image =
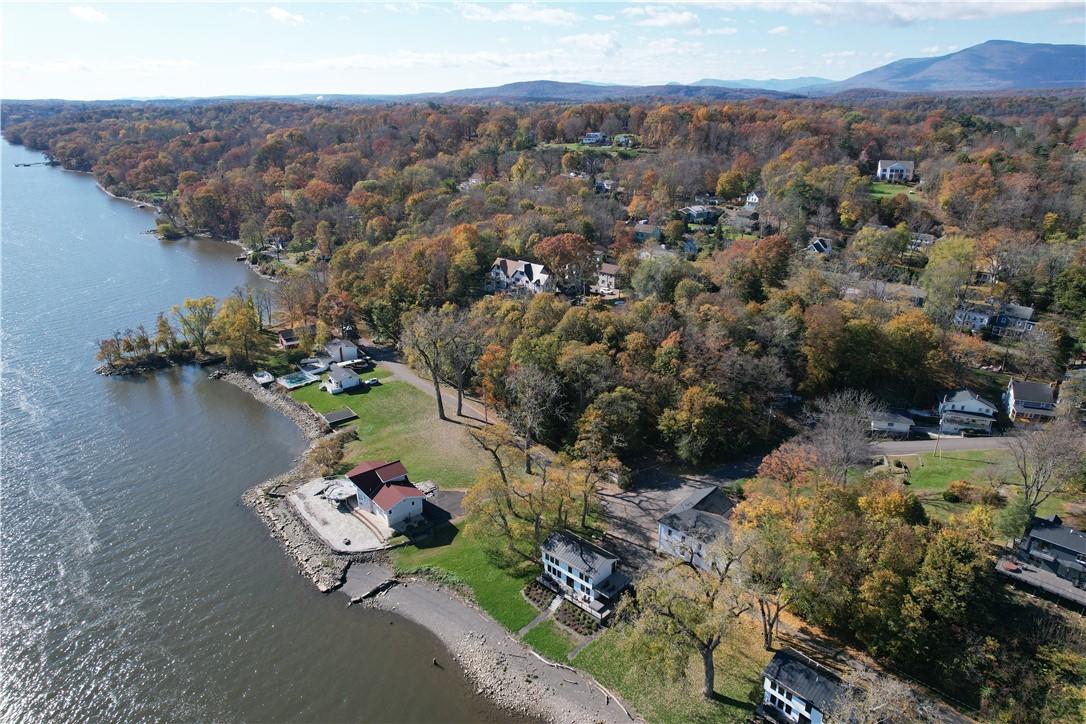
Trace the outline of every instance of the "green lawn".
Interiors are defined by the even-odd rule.
[[[479,541],[461,533],[451,523],[435,534],[434,539],[426,543],[427,547],[408,546],[394,551],[394,564],[399,573],[415,572],[426,569],[441,575],[451,582],[465,585],[471,590],[477,603],[496,620],[508,629],[515,632],[532,621],[539,612],[522,596],[521,591],[536,572],[528,571],[521,575],[515,575],[493,563],[488,557]]]
[[[915,188],[907,185],[879,181],[871,183],[870,190],[870,195],[875,199],[888,198],[901,194],[905,194],[911,200],[919,199],[920,195]]]
[[[942,491],[953,481],[964,480],[977,484],[986,483],[986,474],[995,470],[1007,459],[1007,452],[1000,450],[979,450],[977,451],[958,451],[940,452],[938,457],[931,453],[896,456],[892,458],[902,460],[910,469],[910,484],[915,491]]]
[[[756,622],[750,619],[740,619],[739,623],[715,653],[716,670],[715,687],[719,699],[710,703],[701,696],[702,667],[699,656],[692,656],[685,678],[673,682],[643,666],[631,666],[632,652],[623,630],[618,628],[609,629],[577,655],[573,664],[593,674],[603,685],[626,698],[646,720],[660,724],[685,724],[691,722],[746,722],[753,717],[756,696],[760,696],[761,672],[772,655],[762,648]]]
[[[406,382],[391,379],[376,387],[360,387],[334,396],[322,390],[316,383],[293,391],[290,395],[321,413],[347,406],[357,414],[359,419],[348,424],[356,426],[359,440],[348,444],[344,454],[344,466],[349,467],[363,460],[376,459],[401,459],[415,481],[431,480],[443,488],[464,488],[473,484],[480,470],[489,464],[482,451],[470,437],[466,426],[437,420],[432,398]],[[387,380],[391,373],[382,367],[360,374],[363,379],[374,377]]]
[[[555,662],[565,662],[569,654],[573,649],[575,645],[573,638],[556,623],[552,620],[545,620],[533,628],[525,634],[522,640],[545,657]]]

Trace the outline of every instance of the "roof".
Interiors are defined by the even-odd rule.
[[[616,275],[620,272],[620,267],[616,264],[610,263],[602,263],[599,270],[601,274],[610,275]]]
[[[1034,518],[1029,532],[1029,537],[1049,543],[1056,546],[1073,552],[1080,555],[1086,555],[1086,535],[1082,532],[1063,525],[1059,517],[1054,515],[1050,518]]]
[[[315,327],[312,325],[307,325],[302,327],[285,329],[278,332],[279,336],[285,340],[297,339],[304,335],[313,335],[315,332]]]
[[[1054,402],[1052,388],[1048,385],[1043,383],[1012,380],[1009,385],[1016,401],[1026,401],[1050,404]]]
[[[516,273],[521,272],[530,281],[535,281],[537,280],[545,282],[550,276],[550,274],[544,265],[523,260],[517,260],[500,257],[497,257],[492,265],[492,269],[497,268],[508,278],[512,278]]]
[[[328,377],[337,382],[347,381],[353,379],[358,380],[358,375],[353,371],[346,367],[332,366],[328,372]]]
[[[683,532],[704,542],[710,542],[728,529],[728,518],[735,503],[720,487],[712,486],[697,490],[682,501],[660,518],[659,522],[674,530]]]
[[[637,223],[634,228],[635,232],[647,233],[654,234],[660,231],[660,226],[649,224]]]
[[[550,534],[541,546],[542,550],[552,555],[556,558],[586,573],[593,573],[618,560],[617,556],[602,548],[567,531],[557,531]]]
[[[324,419],[331,425],[333,425],[350,420],[356,419],[357,415],[350,407],[344,407],[323,414]]]
[[[383,510],[387,511],[404,498],[422,496],[422,492],[408,480],[406,468],[398,461],[365,461],[347,473],[346,477],[353,483],[370,499]]]
[[[776,653],[763,672],[764,676],[778,683],[814,705],[823,715],[832,712],[834,703],[845,691],[845,686],[833,672],[809,658],[791,649],[787,649]]]
[[[913,425],[913,420],[906,416],[887,411],[877,411],[872,413],[871,417],[873,422],[877,421],[896,424]]]
[[[325,348],[329,351],[334,348],[347,347],[352,347],[357,349],[357,345],[350,341],[334,338],[325,343]]]
[[[1002,308],[1001,313],[1009,317],[1026,320],[1032,320],[1035,311],[1032,307],[1011,303],[1007,303]]]
[[[914,161],[894,160],[884,160],[880,159],[878,163],[879,168],[890,168],[895,166],[899,166],[906,170],[911,172],[914,167]]]
[[[973,391],[968,389],[960,389],[948,394],[944,396],[943,402],[948,403],[952,402],[959,403],[963,403],[969,401],[976,401],[985,405],[993,409],[999,409],[996,405],[981,397]]]

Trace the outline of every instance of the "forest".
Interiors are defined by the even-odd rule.
[[[158,207],[160,236],[199,234],[240,242],[258,269],[281,280],[271,298],[242,291],[219,306],[213,298],[187,300],[153,325],[102,342],[100,360],[218,343],[236,366],[251,366],[268,342],[264,322],[316,331],[303,347],[337,336],[365,335],[398,345],[421,374],[477,399],[507,422],[479,444],[510,457],[468,493],[469,531],[530,560],[547,529],[591,529],[591,490],[657,459],[693,467],[769,451],[737,511],[736,525],[750,552],[739,571],[759,608],[767,650],[785,609],[902,671],[965,698],[988,718],[1028,722],[1039,712],[1068,722],[1081,712],[1081,640],[1070,647],[1071,630],[1010,598],[995,582],[989,543],[1002,532],[1013,538],[1039,506],[983,499],[969,513],[932,521],[915,495],[887,478],[852,486],[854,467],[870,461],[868,416],[878,408],[932,408],[944,392],[968,386],[997,401],[1009,377],[1057,384],[1069,364],[1086,356],[1086,113],[1080,95],[1058,94],[681,103],[312,105],[256,101],[158,105],[3,104],[4,138],[44,152],[67,168],[91,173],[107,191]],[[679,625],[666,615],[686,592],[725,591],[721,582],[645,578],[639,583],[640,625],[658,632]],[[543,263],[558,289],[531,295],[488,292],[488,273],[497,257]],[[957,312],[970,305],[1030,307],[1035,326],[1020,338],[962,326]],[[1064,420],[1030,444],[1068,451],[1082,440],[1077,421]],[[875,182],[876,167],[885,158],[912,161],[918,178],[908,184]],[[579,143],[590,130],[633,139],[628,145],[599,147]],[[616,294],[591,293],[604,262],[616,268]],[[1082,475],[1070,469],[1059,474],[1059,493],[1081,494]],[[569,499],[541,487],[565,470]],[[1064,384],[1071,412],[1082,410],[1083,389]],[[691,206],[716,209],[710,220],[691,220]],[[451,416],[437,394],[437,417]]]

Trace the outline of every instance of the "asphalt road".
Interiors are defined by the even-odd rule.
[[[971,438],[949,437],[938,440],[897,440],[877,442],[873,445],[878,454],[896,455],[929,452],[935,452],[937,443],[939,452],[948,451],[987,450],[1008,448],[1012,437],[981,437]]]

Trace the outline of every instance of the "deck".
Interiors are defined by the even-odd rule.
[[[1077,587],[1069,581],[1059,577],[1052,573],[1032,566],[1020,560],[1008,557],[1001,557],[997,563],[996,568],[997,572],[1015,581],[1046,592],[1082,607],[1086,609],[1086,590]],[[1002,565],[1006,561],[1017,566],[1018,571],[1009,570]]]

